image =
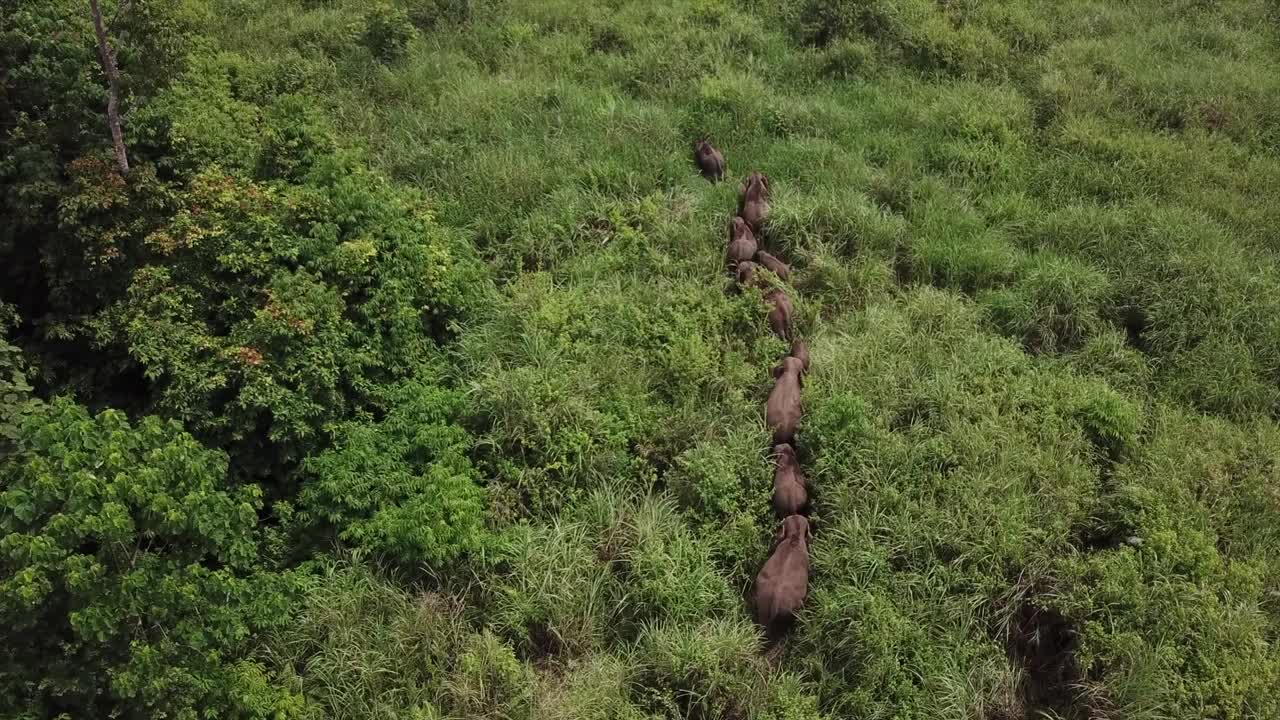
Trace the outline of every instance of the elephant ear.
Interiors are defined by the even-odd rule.
[[[773,376],[775,379],[780,379],[785,372],[785,365],[779,365],[774,367],[772,371]]]

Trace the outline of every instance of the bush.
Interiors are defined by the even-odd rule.
[[[421,30],[428,30],[447,25],[460,25],[471,21],[476,18],[490,20],[499,11],[505,0],[407,0],[407,14],[412,23]]]
[[[0,610],[7,653],[0,676],[5,713],[24,711],[50,716],[65,712],[93,718],[99,714],[193,718],[211,713],[233,715],[250,705],[285,714],[294,704],[290,696],[267,680],[255,666],[239,662],[251,633],[288,620],[287,593],[282,581],[256,569],[257,551],[254,533],[261,504],[256,486],[225,489],[226,457],[202,448],[175,424],[148,417],[133,427],[120,412],[108,411],[96,416],[64,399],[22,420],[14,452],[0,466],[4,489],[0,496],[0,565]]]
[[[561,675],[542,674],[534,716],[540,720],[648,720],[650,716],[646,715],[631,702],[625,661],[613,655],[601,654],[571,666]]]
[[[403,58],[407,53],[408,45],[416,33],[408,13],[399,7],[379,2],[365,15],[366,27],[362,39],[363,44],[378,61],[385,63],[393,63]]]
[[[533,698],[534,684],[531,669],[516,658],[509,647],[504,645],[493,635],[487,632],[471,636],[462,648],[455,668],[447,685],[447,693],[452,706],[461,717],[512,720],[528,717]]]
[[[84,339],[83,320],[120,292],[141,238],[153,225],[168,199],[149,166],[149,156],[130,144],[133,173],[126,184],[109,155],[110,140],[104,120],[105,96],[88,7],[69,0],[23,0],[7,3],[0,10],[0,156],[0,212],[8,219],[0,229],[0,284],[3,300],[16,304],[26,320],[39,323],[38,332],[26,327],[23,334],[56,343],[77,339],[87,355],[95,352]],[[128,33],[129,42],[117,43],[125,132],[132,135],[132,118],[181,70],[193,39],[191,19],[171,3],[138,1],[112,25],[113,32]],[[70,371],[52,363],[49,372],[87,374],[82,366]],[[90,381],[89,385],[111,384],[104,376]]]
[[[1073,351],[1083,345],[1091,334],[1098,331],[1102,323],[1101,312],[1107,298],[1109,283],[1103,274],[1079,262],[1039,254],[1029,261],[1012,286],[985,293],[979,299],[990,308],[993,322],[1001,331],[1018,339],[1028,351],[1035,354]]]
[[[9,451],[8,443],[17,441],[20,436],[20,421],[23,416],[36,410],[27,402],[33,389],[30,383],[32,374],[25,357],[20,349],[10,344],[6,339],[11,326],[17,319],[11,308],[0,302],[0,453],[5,453]]]
[[[510,639],[523,658],[568,661],[632,639],[642,626],[654,622],[692,622],[730,614],[737,604],[728,581],[711,560],[710,549],[685,527],[670,501],[659,497],[634,498],[610,489],[601,489],[584,498],[579,508],[564,513],[555,526],[546,530],[515,529],[496,555],[498,573],[486,584],[487,605],[495,631]],[[756,532],[746,542],[759,539]]]
[[[742,432],[726,438],[705,441],[679,455],[666,480],[678,503],[686,523],[694,528],[696,542],[708,549],[713,560],[731,577],[746,577],[752,572],[754,563],[759,562],[760,538],[766,535],[772,522],[771,508],[772,468],[766,457],[765,444],[756,427],[749,432]]]
[[[813,458],[808,477],[816,493],[812,593],[799,629],[801,663],[815,678],[821,708],[841,715],[873,717],[935,717],[957,707],[977,709],[997,696],[1017,694],[1016,671],[990,633],[999,616],[997,601],[1013,585],[1032,584],[1050,574],[1050,563],[1074,553],[1082,530],[1100,509],[1099,479],[1138,446],[1139,409],[1099,381],[1085,381],[1033,359],[1012,342],[978,330],[985,325],[980,307],[930,288],[920,288],[851,316],[830,321],[845,333],[825,336],[811,347],[816,361],[805,390],[807,413],[803,441]]]
[[[1068,614],[1089,618],[1079,649],[1081,667],[1106,669],[1105,691],[1119,712],[1132,717],[1159,706],[1174,716],[1267,717],[1280,711],[1271,689],[1280,679],[1280,659],[1270,641],[1277,616],[1269,596],[1280,584],[1276,563],[1278,547],[1272,527],[1280,515],[1280,504],[1263,489],[1273,483],[1270,457],[1279,449],[1274,425],[1252,431],[1207,418],[1163,410],[1155,416],[1149,442],[1133,451],[1130,462],[1117,466],[1113,490],[1100,504],[1098,535],[1104,551],[1061,558],[1057,564],[1059,602]]]
[[[847,48],[847,41],[863,36],[878,44],[889,57],[924,72],[971,76],[989,76],[1003,72],[1009,50],[1005,42],[983,23],[970,22],[963,12],[947,12],[947,8],[920,0],[805,0],[791,4],[785,12],[793,34],[803,43],[824,48],[834,45]]]
[[[479,287],[465,251],[409,196],[390,189],[380,177],[359,170],[343,157],[327,157],[310,170],[304,186],[263,185],[210,169],[194,179],[172,221],[146,239],[154,261],[134,274],[126,297],[95,322],[100,338],[126,348],[154,383],[157,405],[218,445],[235,445],[237,464],[254,473],[295,461],[323,444],[322,427],[347,419],[368,403],[375,388],[409,376],[425,358],[430,358]]]
[[[473,440],[465,430],[451,423],[462,407],[462,398],[457,394],[419,381],[403,383],[387,391],[389,408],[386,418],[376,424],[363,421],[342,423],[333,429],[334,447],[308,459],[302,468],[308,477],[298,497],[302,521],[334,533],[347,545],[367,550],[388,561],[407,567],[421,563],[438,565],[483,545],[483,494],[468,456]]]

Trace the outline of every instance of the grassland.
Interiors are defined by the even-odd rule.
[[[192,1],[208,48],[203,75],[274,97],[298,93],[319,103],[340,145],[357,149],[380,174],[424,197],[436,222],[485,261],[476,304],[437,363],[442,382],[465,393],[461,421],[479,440],[469,454],[483,478],[490,543],[449,565],[389,569],[383,559],[339,549],[315,563],[294,620],[257,640],[255,661],[292,690],[314,718],[727,718],[1261,720],[1280,718],[1280,167],[1280,7],[1274,1],[682,0],[399,0],[385,7],[354,0]],[[810,600],[792,635],[768,653],[744,603],[774,525],[761,408],[782,343],[768,333],[759,292],[731,293],[722,269],[726,220],[736,204],[736,181],[712,186],[695,173],[689,143],[707,135],[724,151],[733,179],[758,169],[771,176],[775,205],[766,240],[794,261],[793,288],[813,357],[798,445],[816,498]],[[230,114],[183,130],[212,150],[244,120]]]
[[[270,57],[326,100],[341,130],[395,180],[423,190],[443,223],[467,233],[495,273],[492,304],[462,331],[452,372],[471,400],[502,545],[466,582],[444,577],[427,602],[347,566],[313,596],[300,688],[337,717],[383,717],[407,711],[493,717],[1280,718],[1280,477],[1280,272],[1280,79],[1275,5],[1262,2],[741,2],[537,2],[413,3],[407,10],[420,28],[403,59],[384,65],[352,52],[331,53],[336,28],[358,25],[358,3],[222,3],[217,19],[227,50]],[[758,168],[772,176],[777,200],[768,241],[796,260],[795,286],[815,359],[801,444],[817,499],[811,604],[774,665],[762,660],[741,599],[766,548],[768,474],[759,409],[779,343],[765,334],[759,297],[727,295],[718,269],[734,185],[707,185],[690,168],[688,142],[704,134],[724,149],[734,178]],[[445,647],[464,647],[463,668],[433,679],[418,663],[445,662]]]

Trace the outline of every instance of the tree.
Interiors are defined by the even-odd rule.
[[[257,666],[240,660],[249,635],[288,617],[284,578],[258,569],[255,533],[260,492],[255,486],[225,489],[226,456],[202,447],[175,423],[147,417],[133,427],[121,412],[107,411],[95,417],[65,398],[39,407],[21,421],[15,449],[0,466],[0,643],[7,649],[0,663],[0,715],[42,717],[178,717],[254,715],[247,707],[284,712],[292,700],[275,689]]]
[[[112,137],[115,154],[122,175],[129,174],[129,163],[124,142],[119,110],[120,79],[117,64],[116,54],[109,41],[98,0],[89,0],[98,46],[100,61],[108,81],[107,100],[107,118]],[[123,13],[128,6],[124,6],[118,12]]]

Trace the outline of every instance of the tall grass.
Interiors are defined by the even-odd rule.
[[[365,634],[284,639],[304,692],[319,706],[367,718],[420,706],[424,715],[579,717],[721,716],[1262,718],[1280,715],[1269,689],[1280,683],[1280,498],[1276,497],[1280,371],[1280,251],[1279,60],[1274,3],[843,0],[622,2],[406,0],[397,3],[416,26],[401,58],[376,56],[365,2],[210,0],[209,30],[225,50],[254,56],[276,89],[320,96],[349,144],[364,146],[380,169],[423,192],[441,221],[470,238],[501,282],[453,349],[452,378],[463,387],[505,547],[475,571],[481,588],[464,599],[466,626],[443,636],[468,664],[393,664],[414,603],[386,584],[338,593],[339,578],[316,584],[304,629],[333,612]],[[731,178],[766,171],[778,191],[765,244],[791,257],[814,361],[800,441],[816,500],[812,598],[776,669],[762,664],[741,601],[768,538],[768,471],[759,416],[771,362],[784,348],[765,332],[759,296],[727,293],[720,262],[735,183],[707,185],[689,163],[689,141],[706,134],[726,153]],[[1036,624],[1060,617],[1069,643],[1037,660],[1054,633]]]

